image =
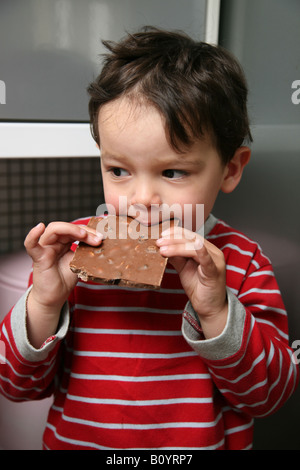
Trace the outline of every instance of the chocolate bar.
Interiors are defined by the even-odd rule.
[[[115,216],[109,215],[105,217],[92,217],[86,228],[104,234],[104,239],[100,246],[94,247],[81,242],[76,249],[74,256],[70,264],[70,268],[81,280],[107,284],[115,284],[126,286],[159,289],[168,259],[161,256],[155,240],[160,237],[162,232],[173,225],[177,225],[178,221],[170,220],[151,226],[146,226],[127,216]]]

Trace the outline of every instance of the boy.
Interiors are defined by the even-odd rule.
[[[193,204],[192,233],[183,226],[170,229],[156,241],[161,253],[170,260],[160,291],[154,291],[81,282],[69,269],[72,243],[77,239],[96,246],[101,244],[101,237],[84,229],[87,219],[73,224],[55,221],[46,227],[42,223],[31,230],[25,241],[26,248],[33,260],[33,284],[5,319],[2,326],[2,337],[6,343],[6,365],[1,367],[1,389],[6,397],[16,400],[41,398],[55,394],[44,436],[44,448],[53,449],[250,449],[252,445],[253,417],[262,417],[277,410],[292,394],[299,379],[288,343],[286,314],[270,262],[262,253],[258,245],[210,214],[219,191],[230,192],[237,187],[251,152],[244,142],[251,139],[246,106],[247,90],[242,71],[230,54],[218,47],[193,41],[185,35],[148,28],[117,43],[105,43],[109,50],[101,75],[89,86],[92,132],[101,152],[101,165],[106,203],[118,212],[120,197],[126,197],[128,214],[145,224],[151,224],[152,207]],[[197,232],[196,207],[204,203],[205,240]]]

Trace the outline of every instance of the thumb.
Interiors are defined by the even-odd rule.
[[[198,270],[200,275],[204,279],[211,279],[215,278],[218,274],[217,267],[211,255],[205,245],[200,240],[196,240],[195,243],[196,258],[199,264]]]

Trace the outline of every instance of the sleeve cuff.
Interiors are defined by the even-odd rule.
[[[45,360],[58,342],[64,338],[67,332],[69,324],[69,311],[68,302],[65,303],[62,309],[59,323],[57,333],[47,339],[39,349],[34,348],[30,343],[27,336],[26,317],[26,304],[28,295],[31,289],[31,286],[19,300],[14,307],[11,313],[11,325],[14,338],[17,348],[19,352],[25,360],[32,362],[37,362]]]
[[[228,316],[226,325],[222,333],[217,337],[206,340],[203,335],[198,317],[190,302],[187,303],[183,317],[182,330],[182,334],[187,342],[203,359],[212,360],[216,360],[225,359],[237,353],[241,346],[243,334],[246,312],[244,307],[234,294],[227,287],[228,309]]]

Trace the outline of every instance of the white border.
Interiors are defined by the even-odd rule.
[[[205,42],[216,45],[218,44],[219,32],[220,10],[220,0],[207,0],[206,9],[206,15],[205,38]]]
[[[99,151],[91,135],[89,123],[82,123],[78,124],[72,123],[19,123],[5,122],[0,124],[0,158],[31,158],[54,157],[82,157],[99,156]]]

